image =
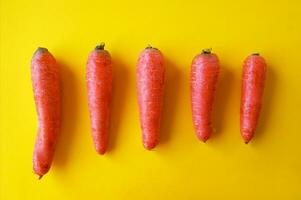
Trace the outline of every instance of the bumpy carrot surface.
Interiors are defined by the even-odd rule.
[[[211,114],[213,103],[215,90],[218,79],[219,71],[220,71],[219,60],[215,54],[211,53],[211,49],[204,49],[203,52],[195,57],[192,62],[191,69],[190,85],[191,89],[191,98],[192,112],[193,122],[196,132],[197,137],[202,141],[208,140],[212,132],[211,121]]]
[[[151,47],[147,47],[140,55],[137,65],[136,74],[136,84],[138,100],[140,115],[140,123],[142,131],[143,144],[145,148],[149,150],[155,147],[159,143],[160,129],[161,114],[163,99],[164,87],[164,83],[165,69],[163,63],[163,56],[159,50]]]
[[[105,154],[107,147],[107,142],[109,125],[110,117],[110,106],[112,95],[112,64],[111,57],[108,51],[104,50],[104,44],[100,44],[91,52],[88,58],[86,69],[86,77],[88,97],[88,101],[90,116],[93,140],[96,151],[100,154]]]
[[[262,103],[262,98],[264,89],[266,73],[266,63],[263,57],[258,54],[251,54],[244,62],[242,76],[242,86],[241,97],[240,120],[240,124],[241,134],[246,144],[253,138],[255,132],[259,117]]]
[[[55,148],[56,143],[60,128],[60,108],[61,104],[60,99],[60,88],[59,71],[57,63],[55,59],[46,48],[38,48],[34,54],[32,59],[31,66],[31,73],[34,96],[38,118],[39,123],[37,137],[36,139],[33,157],[33,168],[35,173],[41,177],[47,173],[50,169],[54,154]]]

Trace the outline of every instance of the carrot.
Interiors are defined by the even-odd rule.
[[[143,50],[138,60],[136,71],[136,83],[138,102],[140,114],[140,122],[142,133],[143,144],[146,149],[149,150],[153,149],[159,141],[160,129],[161,113],[163,101],[165,69],[163,63],[163,56],[159,50],[150,46]]]
[[[105,44],[101,43],[91,52],[88,58],[86,69],[86,78],[88,97],[88,102],[92,132],[92,135],[96,151],[100,154],[105,154],[107,147],[107,142],[109,125],[110,111],[110,106],[112,95],[112,64],[111,57],[108,51],[104,49]]]
[[[204,142],[208,140],[212,132],[211,121],[211,114],[213,103],[215,90],[218,79],[220,69],[218,57],[213,53],[211,53],[211,49],[205,49],[193,59],[191,67],[190,83],[191,91],[191,96],[192,114],[193,122],[196,132],[198,139]]]
[[[244,62],[242,76],[241,104],[240,111],[240,128],[242,137],[246,144],[251,140],[253,136],[256,129],[257,124],[260,113],[264,88],[266,72],[266,63],[263,57],[256,53],[247,57]]]
[[[34,54],[31,63],[31,74],[34,96],[38,118],[39,123],[37,135],[34,149],[33,158],[33,168],[34,172],[42,178],[50,169],[53,158],[58,135],[60,128],[60,112],[61,114],[60,105],[61,105],[60,98],[60,88],[59,71],[57,63],[55,59],[47,49],[39,47]]]

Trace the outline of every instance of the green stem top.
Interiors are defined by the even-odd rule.
[[[95,49],[96,50],[104,50],[105,44],[106,43],[102,42],[96,46]]]
[[[212,48],[207,48],[202,50],[202,54],[211,54]]]
[[[159,49],[152,47],[149,43],[148,46],[144,49],[153,49],[157,50]]]

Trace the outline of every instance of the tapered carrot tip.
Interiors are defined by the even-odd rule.
[[[199,140],[205,143],[207,143],[205,142],[209,139],[209,135],[205,135],[201,134],[202,135],[198,134],[197,136]]]
[[[249,133],[242,133],[243,141],[244,139],[245,144],[248,144],[253,137],[253,134]]]
[[[209,138],[205,139],[207,138],[204,138],[199,140],[203,142],[206,143]]]
[[[98,154],[103,155],[105,154],[106,150],[106,148],[102,148],[104,147],[100,148],[97,148],[96,150]]]
[[[148,142],[144,142],[143,144],[145,149],[150,150],[155,149],[153,148],[157,145],[154,141],[153,143]]]
[[[244,138],[244,143],[247,144],[250,142],[251,138],[250,139]]]
[[[101,150],[103,151],[97,151],[98,154],[103,155],[105,154],[106,150]]]

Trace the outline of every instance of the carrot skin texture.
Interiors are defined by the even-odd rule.
[[[253,54],[248,56],[244,62],[242,76],[241,104],[240,111],[240,129],[242,137],[245,143],[248,143],[253,137],[255,132],[259,117],[262,104],[262,98],[264,90],[266,73],[267,68],[266,63],[263,57],[262,57],[257,54]]]
[[[148,150],[152,149],[158,144],[159,140],[160,132],[161,116],[163,100],[164,90],[165,68],[163,63],[164,59],[162,54],[157,48],[148,47],[140,54],[136,68],[136,83],[138,102],[140,117],[140,124],[142,131],[142,138],[144,147]]]
[[[89,55],[86,67],[86,79],[88,98],[88,103],[90,116],[92,136],[95,148],[98,153],[102,155],[106,152],[110,119],[110,107],[112,96],[112,64],[111,57],[108,51],[104,50],[103,47],[97,46]]]
[[[41,177],[47,173],[50,169],[54,154],[56,144],[60,129],[61,107],[60,82],[59,73],[59,68],[55,59],[51,54],[46,48],[38,48],[34,54],[31,63],[31,75],[34,97],[37,112],[38,116],[38,123],[39,123],[36,140],[34,148],[33,159],[33,169],[35,173]]]
[[[206,142],[209,138],[212,132],[211,121],[211,114],[213,105],[214,95],[219,74],[220,69],[218,57],[214,54],[210,52],[203,52],[197,55],[192,61],[190,79],[191,98],[192,114],[193,122],[197,137],[200,141]]]

